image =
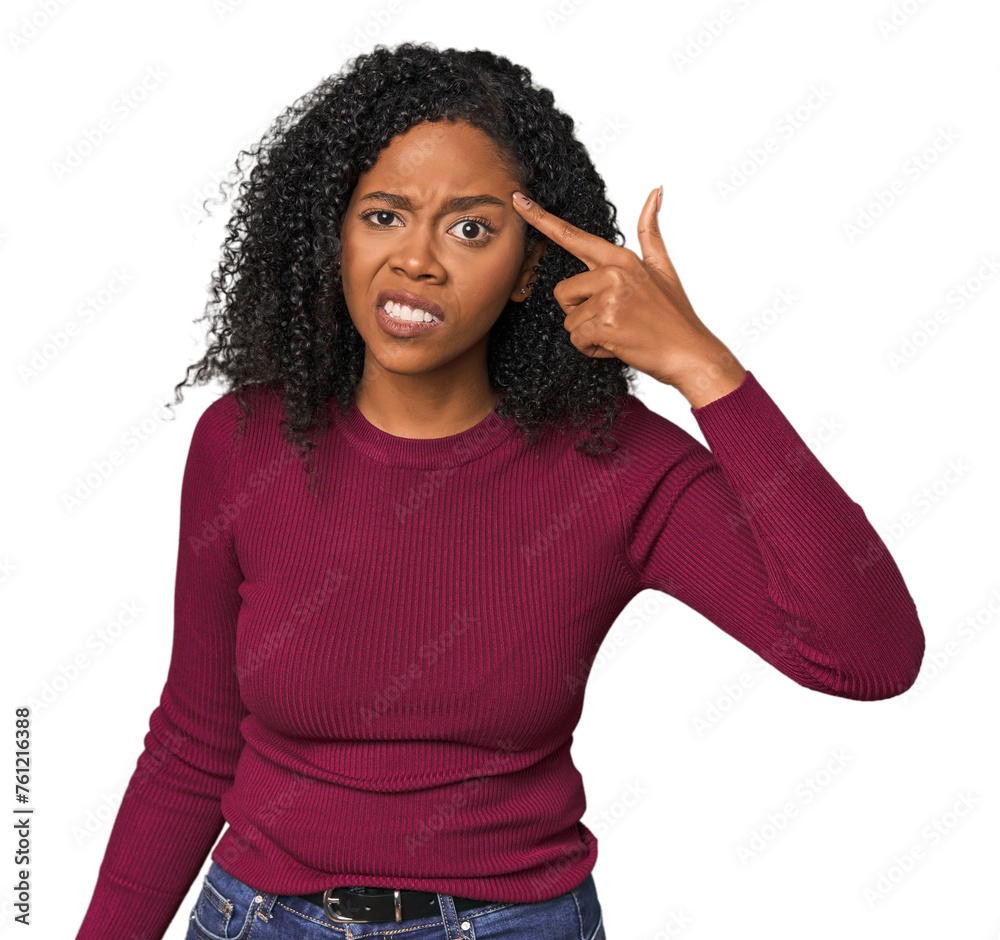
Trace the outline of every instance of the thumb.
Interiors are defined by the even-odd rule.
[[[644,262],[676,280],[677,276],[664,244],[659,224],[659,203],[662,197],[662,186],[652,191],[640,215],[638,226],[638,236]]]

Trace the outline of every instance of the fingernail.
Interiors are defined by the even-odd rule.
[[[663,192],[663,187],[661,183],[657,196],[656,207],[656,211],[658,215],[662,204]]]
[[[513,198],[516,203],[523,208],[531,207],[531,201],[526,198],[520,191],[515,191],[513,194]]]

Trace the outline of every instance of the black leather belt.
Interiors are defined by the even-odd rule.
[[[297,896],[324,909],[328,917],[335,922],[369,922],[400,921],[440,914],[440,908],[437,893],[414,890],[399,890],[366,887],[361,889],[329,888],[322,892]],[[496,902],[453,896],[456,912],[487,906]]]

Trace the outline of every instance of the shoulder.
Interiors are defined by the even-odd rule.
[[[281,394],[273,389],[261,386],[225,393],[207,406],[197,420],[191,441],[190,460],[224,466],[232,464],[235,451],[245,448],[247,439],[259,440],[273,434],[281,437],[280,422],[285,413]]]
[[[231,441],[238,430],[250,424],[261,428],[277,424],[284,415],[283,394],[278,390],[265,386],[256,386],[226,393],[211,403],[200,416],[196,428],[196,434],[214,439],[223,438]]]

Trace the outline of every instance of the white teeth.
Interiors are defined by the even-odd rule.
[[[387,301],[384,306],[389,315],[394,318],[415,322],[440,322],[437,317],[417,308],[412,309],[408,306],[392,301]]]

